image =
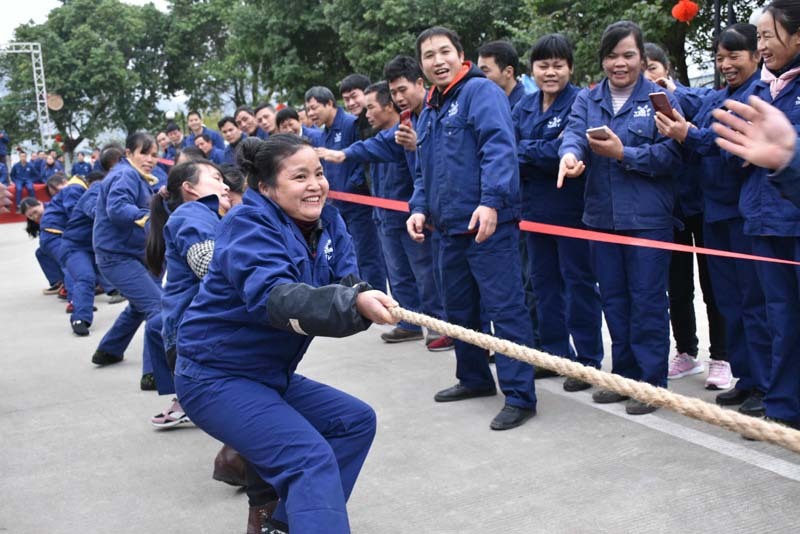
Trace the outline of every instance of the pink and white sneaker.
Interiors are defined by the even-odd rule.
[[[733,378],[729,363],[725,361],[711,360],[709,362],[709,373],[705,383],[705,388],[708,390],[718,390],[731,389]]]
[[[152,417],[150,421],[153,426],[158,429],[167,429],[172,428],[181,424],[190,422],[190,420],[183,410],[177,398],[173,398],[172,403],[167,410]]]
[[[673,358],[669,365],[668,375],[668,379],[677,379],[701,373],[705,370],[703,364],[686,353],[678,353]]]

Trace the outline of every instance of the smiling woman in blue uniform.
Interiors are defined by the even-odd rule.
[[[671,241],[675,192],[670,170],[682,162],[677,143],[659,134],[656,130],[653,111],[648,94],[663,89],[643,77],[644,53],[641,29],[630,21],[619,21],[606,28],[600,43],[600,59],[607,78],[594,88],[582,90],[576,97],[560,149],[559,185],[567,178],[576,178],[586,171],[586,188],[583,221],[590,228],[608,231],[624,236]],[[666,387],[669,349],[669,322],[667,292],[669,253],[658,249],[592,242],[590,248],[594,271],[599,283],[603,309],[612,339],[613,372],[623,376],[662,387]],[[628,401],[626,411],[630,414],[651,413],[656,408],[607,390],[598,390],[592,397],[598,403]],[[591,138],[586,130],[604,126],[609,129],[606,139]],[[669,94],[671,106],[681,111],[677,101]]]
[[[359,280],[352,241],[337,210],[324,204],[329,189],[318,157],[308,142],[296,136],[281,134],[264,141],[247,140],[242,149],[241,167],[250,182],[242,204],[236,207],[220,222],[210,269],[179,327],[175,385],[183,406],[193,422],[214,437],[235,448],[254,465],[260,476],[275,488],[281,501],[270,523],[296,532],[350,532],[345,506],[375,433],[375,414],[368,405],[344,393],[295,373],[314,335],[341,337],[364,330],[372,323],[396,323],[386,308],[397,303]]]
[[[523,218],[538,222],[582,228],[583,199],[586,182],[584,177],[569,180],[561,190],[556,187],[561,139],[578,88],[569,82],[572,71],[572,46],[563,35],[551,34],[540,38],[532,48],[530,55],[531,74],[541,91],[523,97],[512,113],[518,144],[518,155],[523,195]],[[549,353],[563,356],[599,369],[603,358],[601,330],[601,306],[595,278],[591,268],[588,241],[533,233],[527,233],[528,269],[536,296],[541,349]],[[591,384],[569,377],[564,383],[564,390],[577,391],[589,388]],[[570,335],[574,341],[575,351],[570,343]]]

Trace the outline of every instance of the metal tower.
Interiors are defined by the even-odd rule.
[[[0,43],[0,54],[13,53],[30,53],[31,57],[35,90],[37,111],[37,116],[41,138],[43,148],[49,148],[52,142],[51,134],[52,132],[47,103],[47,94],[44,69],[40,43],[36,42],[13,42],[9,43]]]

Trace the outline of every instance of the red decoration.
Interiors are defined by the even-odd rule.
[[[61,143],[63,139],[62,138],[61,134],[57,133],[55,136],[55,140],[57,143]]]
[[[691,0],[680,0],[672,9],[671,13],[674,18],[681,22],[689,23],[699,12],[699,5]]]

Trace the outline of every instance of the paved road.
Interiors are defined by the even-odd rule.
[[[453,384],[453,353],[430,354],[419,342],[388,346],[379,340],[380,327],[375,328],[345,340],[316,339],[301,366],[301,372],[354,394],[373,405],[378,415],[378,434],[348,508],[354,533],[658,533],[662,532],[793,533],[800,531],[800,457],[769,444],[746,442],[736,435],[662,410],[648,416],[626,417],[622,404],[602,407],[591,403],[590,392],[563,393],[560,378],[538,381],[539,415],[521,428],[503,433],[489,431],[488,423],[503,405],[500,396],[443,405],[431,402],[434,391]],[[0,309],[3,335],[0,350],[0,533],[244,533],[248,501],[242,491],[211,480],[212,461],[220,445],[191,424],[169,432],[154,431],[147,419],[165,407],[170,399],[139,390],[142,342],[140,330],[123,364],[98,370],[89,361],[98,340],[122,308],[100,299],[92,336],[80,339],[71,334],[62,301],[40,294],[45,283],[33,256],[37,242],[28,240],[19,224],[0,225]],[[712,400],[700,374],[671,384],[676,391]]]

